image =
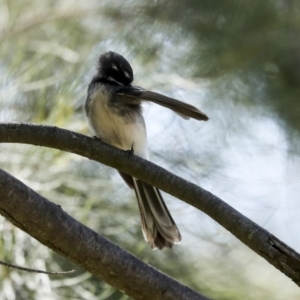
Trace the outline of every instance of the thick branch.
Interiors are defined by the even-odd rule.
[[[53,250],[69,259],[101,279],[122,291],[134,299],[152,300],[153,299],[203,300],[208,299],[151,267],[130,254],[72,218],[58,206],[42,197],[18,180],[4,171],[0,169],[0,214],[4,216],[17,226]]]
[[[54,127],[26,124],[5,124],[0,124],[0,142],[21,143],[50,147],[78,154],[89,158],[123,171],[151,184],[197,208],[208,215],[229,231],[250,248],[293,280],[296,284],[300,286],[300,255],[292,249],[265,230],[244,216],[220,199],[209,192],[159,167],[152,163],[101,142],[83,135]]]

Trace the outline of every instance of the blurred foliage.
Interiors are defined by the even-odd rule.
[[[186,135],[192,128],[180,123],[175,133],[169,135],[167,130],[175,121],[165,127],[165,135],[160,131],[153,143],[159,144],[168,139],[170,147],[154,148],[154,161],[197,183],[205,184],[224,167],[222,155],[228,144],[227,138],[233,131],[245,135],[249,134],[246,120],[271,116],[284,127],[289,146],[299,148],[300,97],[300,45],[299,39],[300,3],[292,0],[228,0],[100,1],[88,0],[81,2],[72,0],[60,1],[16,1],[0,0],[0,121],[33,122],[54,125],[89,134],[82,110],[88,84],[94,72],[95,60],[102,51],[113,50],[123,54],[132,63],[138,83],[181,98],[181,91],[198,106],[202,97],[201,108],[217,123],[210,133],[201,127]],[[293,289],[278,291],[282,280],[273,275],[271,282],[266,272],[257,276],[255,266],[263,263],[226,233],[200,213],[196,214],[190,207],[181,203],[170,203],[172,212],[184,234],[184,244],[170,251],[151,251],[142,238],[135,196],[123,183],[114,170],[82,158],[55,150],[16,145],[0,145],[0,167],[16,176],[33,189],[61,206],[75,218],[176,279],[215,299],[280,299],[293,298]],[[2,219],[0,246],[3,260],[25,266],[51,270],[78,269],[77,275],[71,278],[26,274],[4,268],[0,270],[0,299],[128,299],[124,295],[82,271]],[[253,271],[240,261],[253,262]],[[196,231],[195,218],[201,220],[200,230]],[[206,91],[204,96],[199,94],[201,88]]]

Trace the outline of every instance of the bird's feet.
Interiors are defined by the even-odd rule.
[[[130,150],[129,150],[124,151],[130,155],[133,155],[134,153],[134,152],[133,143]]]

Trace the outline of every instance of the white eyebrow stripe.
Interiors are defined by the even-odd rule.
[[[116,70],[118,70],[117,66],[114,64],[112,64],[112,68]]]
[[[130,74],[126,71],[124,71],[125,76],[130,79],[131,79],[131,78]]]

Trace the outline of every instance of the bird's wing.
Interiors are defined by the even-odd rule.
[[[137,87],[128,87],[122,87],[118,90],[117,94],[118,100],[128,104],[138,104],[142,101],[149,101],[163,106],[172,110],[181,116],[186,119],[191,118],[198,120],[208,121],[208,116],[193,106],[183,102],[163,95],[158,93],[146,90],[141,89]]]

